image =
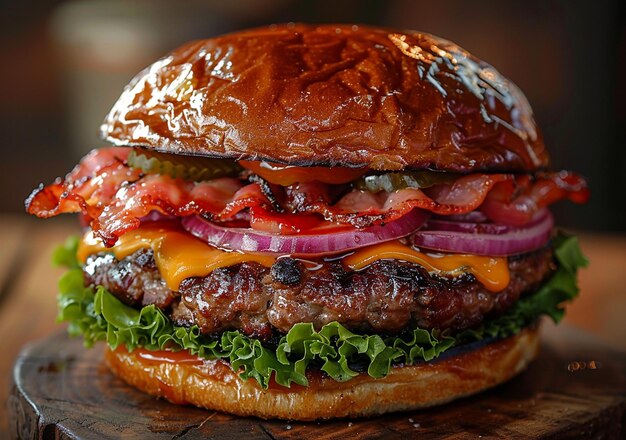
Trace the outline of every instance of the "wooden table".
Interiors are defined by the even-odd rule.
[[[0,337],[2,353],[0,359],[0,439],[7,438],[7,421],[6,402],[13,363],[21,348],[28,342],[47,336],[59,328],[55,321],[56,307],[55,302],[56,280],[63,270],[50,267],[50,256],[54,247],[69,235],[78,231],[75,223],[69,218],[53,219],[44,222],[18,215],[2,215],[0,219]],[[626,351],[626,270],[626,237],[585,233],[579,233],[583,250],[591,261],[591,266],[580,274],[582,295],[569,309],[563,326],[584,329],[603,342],[622,351]]]

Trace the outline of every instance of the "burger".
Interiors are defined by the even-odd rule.
[[[35,190],[26,201],[26,211],[44,219],[64,213],[79,213],[85,234],[69,240],[53,257],[69,269],[59,282],[59,320],[68,322],[71,335],[82,335],[87,346],[106,341],[105,362],[114,374],[140,390],[169,400],[240,415],[301,420],[362,416],[436,405],[495,386],[520,373],[538,354],[538,320],[545,314],[557,322],[564,314],[564,303],[577,296],[576,271],[586,263],[574,237],[555,232],[548,206],[564,198],[581,204],[590,196],[584,179],[569,171],[549,171],[549,158],[529,105],[521,91],[491,66],[449,41],[425,33],[360,26],[287,24],[243,31],[184,45],[142,71],[127,86],[99,129],[108,146],[89,152],[69,174]]]

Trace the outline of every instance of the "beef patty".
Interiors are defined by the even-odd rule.
[[[126,304],[136,307],[153,304],[163,310],[176,324],[185,326],[198,325],[204,335],[231,329],[239,329],[248,335],[262,339],[268,339],[277,332],[285,333],[297,322],[312,322],[316,328],[336,320],[351,330],[390,334],[400,332],[409,325],[458,331],[479,325],[485,317],[503,313],[524,293],[535,290],[554,269],[552,250],[547,247],[534,252],[509,258],[510,282],[506,289],[496,293],[490,292],[469,273],[451,279],[432,275],[419,265],[397,260],[380,260],[359,271],[348,271],[339,261],[322,263],[315,270],[307,269],[300,260],[280,257],[270,269],[255,263],[244,263],[215,270],[207,276],[184,279],[177,292],[168,289],[157,268],[151,250],[140,250],[118,262],[111,254],[98,254],[89,257],[83,269],[86,285],[102,285]]]

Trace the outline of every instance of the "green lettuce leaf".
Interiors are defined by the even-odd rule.
[[[265,389],[272,378],[280,385],[288,387],[293,383],[305,386],[309,384],[306,375],[307,369],[315,366],[337,381],[347,381],[364,371],[373,378],[385,377],[394,363],[412,364],[435,359],[450,348],[489,338],[504,338],[515,334],[545,314],[558,323],[564,313],[564,304],[578,295],[576,273],[579,267],[586,266],[587,261],[581,252],[576,238],[560,234],[553,241],[558,268],[551,278],[536,292],[522,298],[504,315],[485,321],[481,327],[453,335],[436,330],[414,329],[393,337],[353,333],[337,322],[326,324],[317,332],[311,323],[297,323],[274,347],[266,346],[260,341],[249,337],[238,331],[226,331],[219,337],[203,336],[196,325],[190,328],[175,326],[163,312],[152,305],[137,310],[125,305],[103,287],[84,287],[82,271],[75,258],[78,240],[70,239],[53,256],[55,262],[67,266],[70,270],[59,280],[58,321],[68,321],[70,335],[82,335],[85,344],[88,348],[98,341],[104,341],[113,349],[123,345],[130,351],[138,347],[150,350],[188,350],[193,354],[206,359],[226,359],[242,379],[254,379]]]
[[[57,247],[54,251],[52,257],[52,261],[53,265],[58,266],[62,266],[70,268],[76,268],[80,267],[77,259],[76,254],[79,243],[79,236],[71,236],[67,238],[65,243]]]

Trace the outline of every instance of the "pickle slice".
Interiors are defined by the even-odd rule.
[[[435,185],[452,182],[458,178],[459,174],[455,173],[428,171],[417,171],[413,172],[395,172],[376,175],[372,175],[364,176],[354,182],[354,187],[360,190],[364,190],[375,193],[382,191],[391,192],[406,188],[427,188]]]
[[[237,175],[242,169],[235,161],[226,159],[220,159],[192,156],[177,155],[141,149],[133,149],[129,155],[127,161],[128,165],[136,169],[140,169],[147,174],[160,174],[191,181],[211,180],[216,178]]]

